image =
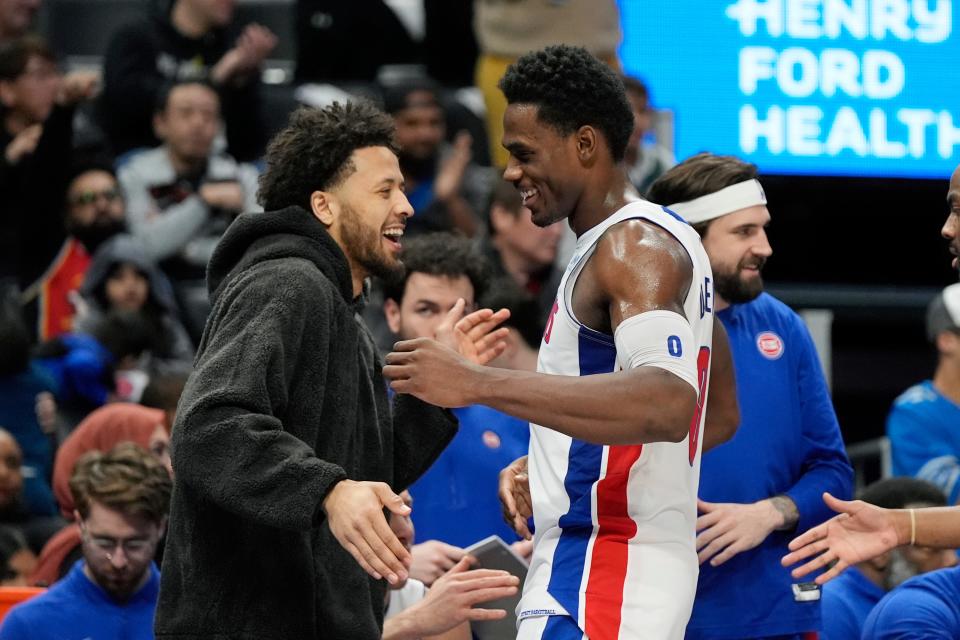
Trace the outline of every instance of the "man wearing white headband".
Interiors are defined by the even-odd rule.
[[[793,535],[827,519],[831,514],[820,499],[823,491],[852,494],[852,471],[844,451],[840,430],[811,338],[799,317],[782,302],[763,292],[762,268],[772,253],[765,229],[771,219],[755,166],[733,157],[702,153],[665,172],[651,187],[647,197],[686,219],[701,236],[715,279],[717,317],[728,333],[736,374],[741,423],[734,438],[703,455],[696,543],[701,567],[694,608],[686,633],[687,639],[801,638],[821,628],[819,590],[795,583],[778,562]]]

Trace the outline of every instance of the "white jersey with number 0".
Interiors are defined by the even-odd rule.
[[[572,293],[578,277],[600,238],[613,224],[641,218],[668,231],[685,247],[693,266],[693,278],[683,306],[696,343],[681,348],[697,350],[698,406],[688,437],[680,443],[654,443],[631,446],[599,446],[575,439],[543,426],[531,424],[529,470],[535,529],[535,547],[518,612],[520,620],[536,616],[569,615],[591,640],[638,639],[681,639],[693,605],[698,569],[694,540],[700,459],[700,440],[708,386],[713,317],[712,272],[697,233],[679,217],[657,205],[643,201],[632,202],[580,237],[561,283],[539,352],[538,369],[542,373],[577,376],[614,372],[629,365],[616,350],[613,337],[583,326],[572,313]],[[638,403],[635,411],[639,417],[646,408]]]

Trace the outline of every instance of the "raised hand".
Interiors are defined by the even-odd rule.
[[[376,579],[386,578],[391,585],[406,579],[411,560],[410,554],[391,529],[383,513],[384,507],[396,514],[406,516],[412,511],[403,501],[401,497],[393,492],[387,484],[378,482],[359,482],[344,480],[336,484],[324,500],[323,506],[327,516],[329,528],[339,543],[354,557],[364,570]]]
[[[816,578],[816,583],[821,585],[834,578],[848,567],[867,560],[907,542],[899,532],[893,516],[896,512],[871,505],[862,501],[848,501],[838,500],[828,493],[824,493],[824,502],[839,515],[795,538],[789,545],[791,552],[781,560],[784,566],[790,566],[809,559],[806,563],[792,571],[791,575],[797,580],[812,572],[826,567],[831,563],[835,563],[830,569]]]
[[[527,524],[528,518],[532,516],[532,501],[530,496],[529,481],[527,470],[528,457],[524,456],[515,460],[499,473],[499,496],[501,503],[503,517],[507,524],[519,535],[526,540],[530,540],[532,536]]]
[[[474,364],[485,365],[498,356],[506,349],[506,338],[510,330],[496,327],[509,318],[510,312],[506,308],[495,312],[490,309],[481,309],[464,316],[465,300],[460,298],[435,331],[435,339],[454,350]]]

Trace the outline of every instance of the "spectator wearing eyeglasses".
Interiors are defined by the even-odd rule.
[[[81,532],[83,557],[73,567],[67,577],[43,594],[12,609],[0,627],[0,640],[50,640],[68,637],[153,639],[152,625],[159,587],[159,573],[153,561],[157,545],[165,529],[171,488],[169,475],[160,462],[145,450],[132,443],[123,443],[106,453],[91,453],[80,461],[69,484],[76,500],[78,525]]]
[[[57,226],[71,162],[73,135],[72,125],[74,110],[78,103],[92,97],[97,85],[96,77],[88,71],[62,75],[55,57],[45,41],[35,36],[25,36],[0,45],[0,197],[5,215],[0,227],[0,276],[20,276],[21,260],[30,260],[32,247],[24,242],[46,234],[49,227]]]
[[[21,244],[30,248],[22,253],[19,278],[23,291],[22,300],[34,339],[40,341],[50,340],[72,330],[78,302],[78,291],[91,264],[93,254],[105,241],[127,229],[125,203],[113,169],[108,162],[88,158],[74,164],[68,174],[65,202],[61,201],[62,220],[24,236]]]

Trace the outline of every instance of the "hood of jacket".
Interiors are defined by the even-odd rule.
[[[281,210],[241,214],[234,220],[221,239],[212,256],[207,269],[207,282],[211,303],[215,303],[225,284],[244,271],[260,263],[275,259],[298,258],[309,260],[335,285],[347,303],[352,305],[354,298],[350,267],[342,250],[318,220],[306,210],[296,205]]]
[[[80,292],[85,299],[98,302],[95,293],[103,288],[106,280],[114,265],[125,263],[130,264],[146,275],[149,283],[150,297],[158,307],[171,314],[177,314],[178,310],[172,286],[168,278],[147,256],[146,251],[141,242],[131,235],[122,234],[110,238],[98,248],[84,277]]]

